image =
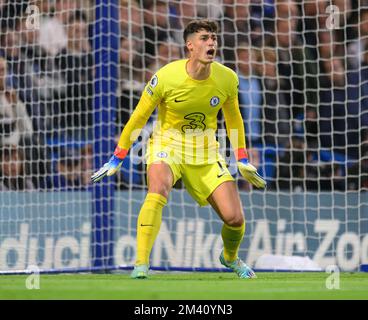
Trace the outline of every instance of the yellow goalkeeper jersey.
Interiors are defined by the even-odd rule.
[[[167,146],[169,143],[171,148],[188,153],[194,153],[200,149],[217,149],[218,146],[215,133],[217,129],[217,116],[220,109],[224,112],[227,132],[234,149],[245,148],[245,142],[243,121],[239,110],[238,99],[238,77],[232,70],[217,62],[212,62],[210,76],[204,80],[196,80],[190,77],[186,70],[187,58],[170,63],[163,67],[153,76],[144,89],[140,101],[123,131],[119,140],[118,146],[123,149],[129,149],[137,134],[132,135],[133,130],[142,129],[156,107],[158,107],[158,117],[152,138]],[[234,129],[234,134],[230,134],[230,129]]]

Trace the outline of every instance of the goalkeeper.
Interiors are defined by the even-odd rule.
[[[205,19],[191,21],[184,30],[184,39],[190,58],[171,62],[157,71],[145,88],[139,102],[122,132],[113,155],[107,163],[90,178],[96,182],[107,176],[115,174],[119,169],[139,131],[144,127],[154,109],[158,106],[158,121],[149,143],[147,155],[147,170],[148,192],[138,217],[137,228],[137,258],[131,278],[144,278],[148,276],[150,254],[161,224],[163,208],[166,204],[171,189],[178,179],[182,179],[188,192],[201,206],[210,204],[224,222],[221,233],[224,246],[219,258],[221,263],[232,270],[241,278],[254,278],[255,274],[238,256],[238,251],[245,232],[245,220],[239,195],[235,182],[218,150],[218,143],[215,136],[217,125],[217,115],[221,108],[224,115],[227,133],[235,153],[239,170],[243,177],[257,188],[266,188],[266,182],[257,172],[256,168],[248,162],[245,140],[244,127],[238,104],[238,77],[232,70],[215,61],[217,46],[217,23]]]

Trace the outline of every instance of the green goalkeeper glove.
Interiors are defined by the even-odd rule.
[[[117,146],[114,152],[114,153],[108,162],[103,165],[98,171],[94,173],[91,177],[92,182],[97,182],[99,181],[106,176],[111,176],[117,172],[120,168],[128,152],[128,150],[122,149],[118,147]]]
[[[266,188],[267,183],[266,182],[258,173],[256,168],[251,164],[250,164],[248,160],[246,151],[242,148],[240,152],[238,149],[238,159],[237,164],[239,171],[241,174],[247,181],[253,185],[258,188],[262,188],[262,189]]]

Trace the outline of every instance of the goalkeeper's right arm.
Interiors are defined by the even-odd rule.
[[[114,153],[108,162],[103,165],[98,171],[94,173],[91,177],[92,182],[96,182],[101,180],[104,176],[110,176],[116,173],[120,168],[126,155],[127,155],[131,145],[138,136],[143,127],[144,127],[155,108],[156,104],[143,93],[139,102],[137,105],[135,110],[126,125],[122,132],[117,145],[115,149]],[[135,137],[131,137],[133,132],[136,133]]]

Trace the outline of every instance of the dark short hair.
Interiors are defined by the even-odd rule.
[[[218,26],[216,22],[212,20],[202,19],[198,20],[193,20],[189,22],[185,29],[183,34],[184,42],[186,42],[189,35],[193,34],[203,29],[209,32],[216,33],[218,32]]]

